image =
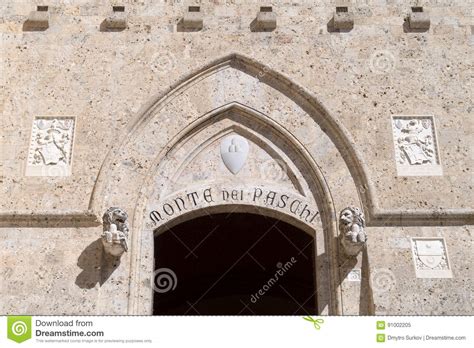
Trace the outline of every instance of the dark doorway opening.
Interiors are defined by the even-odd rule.
[[[221,213],[195,218],[171,228],[155,237],[155,270],[169,268],[177,277],[176,287],[165,292],[154,292],[154,302],[153,311],[156,315],[301,315],[317,313],[315,276],[314,269],[314,238],[298,228],[279,220],[260,215],[243,213]]]

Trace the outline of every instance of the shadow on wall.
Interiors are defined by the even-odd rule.
[[[185,27],[183,18],[182,18],[177,22],[176,27],[176,31],[179,32],[197,32],[201,31],[202,28],[187,28]]]
[[[366,247],[364,247],[359,256],[362,257],[359,301],[359,310],[358,315],[374,315],[374,308],[372,292],[370,284],[370,277],[368,256]],[[340,252],[339,259],[340,286],[348,276],[351,270],[353,270],[357,265],[357,257],[347,257],[341,247],[341,239],[345,237],[340,233],[336,242],[339,247]]]
[[[362,273],[360,299],[360,315],[375,315],[375,309],[372,288],[370,284],[370,266],[369,264],[367,248],[364,247],[362,257]]]
[[[359,310],[358,315],[374,315],[374,308],[372,291],[370,285],[370,278],[368,257],[366,247],[362,252],[361,278],[359,300]],[[341,253],[338,259],[339,284],[335,284],[340,287],[345,279],[346,279],[350,271],[356,267],[357,263],[357,259],[353,257],[346,257],[341,249],[338,253]],[[327,257],[325,253],[317,256],[317,265],[321,265],[325,262]],[[335,243],[340,247],[342,235],[337,236],[339,237],[335,237]],[[324,308],[330,305],[326,302],[318,304],[318,308]]]
[[[81,254],[78,259],[77,265],[82,269],[82,272],[76,277],[75,284],[83,289],[91,289],[95,287],[98,282],[100,286],[104,284],[117,267],[120,265],[120,259],[107,255],[103,251],[103,246],[101,238],[99,238],[86,247]]]
[[[349,28],[343,29],[339,29],[335,28],[334,22],[334,18],[331,18],[329,22],[326,25],[327,31],[330,33],[345,33],[350,32],[353,28],[353,26]]]
[[[418,29],[416,28],[410,28],[409,22],[406,18],[403,24],[403,29],[404,33],[419,33],[428,32],[429,30],[429,28]]]

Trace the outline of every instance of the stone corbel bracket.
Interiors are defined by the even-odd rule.
[[[112,13],[105,19],[101,25],[101,31],[124,31],[127,27],[127,14],[125,11],[125,6],[112,6]]]
[[[257,16],[254,21],[251,25],[251,31],[259,31],[266,32],[275,30],[277,26],[277,21],[276,14],[271,6],[261,6]]]
[[[358,255],[366,245],[367,237],[365,230],[365,219],[362,210],[356,207],[351,206],[346,208],[341,211],[339,219],[339,226],[341,234],[341,243],[346,255],[350,257],[354,257]]]
[[[428,13],[424,11],[423,7],[412,7],[411,12],[408,17],[408,23],[409,29],[414,30],[427,31],[430,27],[430,18]]]
[[[116,207],[111,207],[103,214],[103,227],[102,242],[106,253],[115,257],[120,257],[123,253],[128,251],[129,228],[128,221],[128,214],[123,210]]]
[[[48,6],[37,6],[37,11],[31,11],[29,15],[27,20],[23,23],[23,31],[44,31],[49,28],[49,17]]]
[[[201,11],[201,7],[199,6],[189,6],[186,11],[182,19],[182,26],[184,30],[189,31],[198,31],[202,29],[203,27],[203,14]]]
[[[335,30],[344,31],[349,31],[353,29],[354,25],[354,17],[348,6],[337,6],[333,18],[333,26]]]

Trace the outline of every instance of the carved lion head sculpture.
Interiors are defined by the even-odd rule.
[[[340,214],[340,218],[341,242],[346,254],[350,256],[355,256],[361,251],[363,246],[367,240],[367,236],[364,229],[365,227],[365,221],[363,212],[357,207],[350,206],[342,210]]]
[[[357,207],[352,206],[346,208],[341,211],[340,216],[340,226],[343,232],[351,230],[353,225],[357,225],[362,228],[366,227],[365,226],[365,220],[363,212]]]
[[[117,207],[111,207],[103,214],[103,221],[104,231],[107,231],[110,227],[111,224],[115,224],[117,226],[117,230],[122,232],[128,237],[129,230],[128,223],[128,217],[127,213],[123,210]]]

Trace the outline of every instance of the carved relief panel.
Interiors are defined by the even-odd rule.
[[[442,169],[438,149],[434,118],[433,116],[392,116],[392,124],[397,172],[399,176],[427,176],[442,175]]]
[[[35,118],[33,122],[31,137],[27,160],[26,173],[27,176],[67,176],[71,174],[72,156],[73,145],[75,125],[75,118],[70,116],[66,117],[51,117],[41,116]]]
[[[447,251],[446,244],[444,238],[438,237],[431,238],[412,238],[412,250],[417,278],[451,278],[452,274]]]

